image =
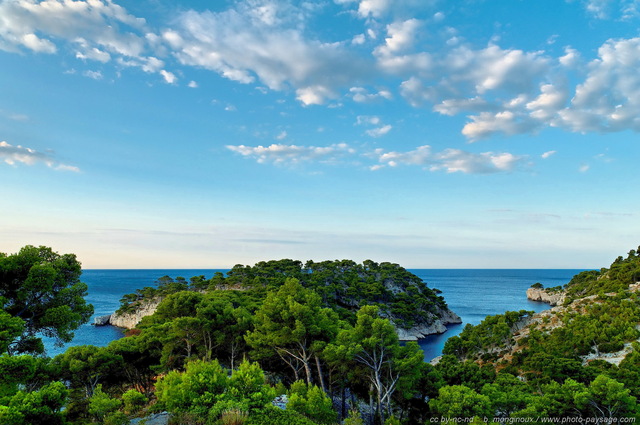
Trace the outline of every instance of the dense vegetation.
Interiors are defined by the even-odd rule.
[[[551,418],[564,418],[566,423],[639,417],[640,388],[639,299],[626,282],[636,282],[637,252],[594,274],[574,278],[564,289],[575,294],[573,302],[540,316],[524,311],[489,317],[478,326],[468,326],[445,346],[445,354],[435,366],[425,362],[416,343],[400,344],[392,321],[405,316],[396,309],[430,310],[445,303],[400,266],[367,262],[361,265],[350,262],[301,263],[289,260],[260,263],[253,267],[237,266],[225,276],[161,279],[157,287],[140,290],[124,298],[123,309],[133,308],[144,299],[163,298],[154,315],[147,317],[127,336],[104,347],[76,346],[51,359],[40,355],[39,350],[25,351],[19,341],[37,338],[41,321],[28,323],[13,306],[29,298],[33,312],[42,311],[36,298],[17,294],[17,288],[39,288],[43,305],[61,296],[72,304],[54,328],[62,339],[87,317],[91,309],[80,301],[84,292],[76,272],[39,274],[39,270],[69,264],[76,270],[73,256],[60,256],[45,248],[26,247],[20,254],[0,256],[1,286],[5,289],[0,319],[0,424],[127,424],[130,418],[167,410],[173,424],[319,425],[430,424],[453,418],[475,419],[475,423],[524,420],[535,423]],[[13,271],[17,264],[26,269],[34,252],[44,252],[21,276]],[[422,311],[415,311],[404,320],[422,319]],[[617,365],[604,355],[624,357]]]
[[[197,291],[209,291],[223,289],[233,289],[250,290],[257,296],[265,296],[267,291],[277,289],[289,278],[295,278],[303,286],[312,290],[321,297],[323,306],[330,308],[338,313],[341,319],[353,321],[357,310],[364,305],[378,305],[382,316],[390,319],[399,326],[409,328],[419,323],[431,323],[441,309],[446,309],[446,303],[436,290],[431,289],[418,277],[396,264],[384,262],[378,263],[368,260],[358,264],[350,260],[314,262],[310,260],[303,265],[300,261],[290,260],[260,262],[253,266],[236,265],[225,276],[220,271],[208,280],[203,276],[195,276],[188,281],[182,277],[174,279],[168,276],[164,276],[158,280],[156,287],[145,287],[131,294],[123,295],[119,312],[134,311],[137,306],[145,300],[164,297],[170,294],[186,290]]]

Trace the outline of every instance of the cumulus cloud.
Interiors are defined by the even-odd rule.
[[[586,58],[569,45],[560,56],[552,57],[549,53],[501,47],[494,40],[481,47],[466,40],[456,29],[444,26],[445,15],[432,7],[436,0],[333,0],[362,20],[362,27],[341,41],[327,41],[307,30],[320,6],[297,2],[269,0],[238,0],[225,10],[200,12],[192,10],[179,13],[159,30],[150,28],[146,22],[110,0],[0,0],[0,50],[53,54],[67,48],[80,61],[138,68],[170,84],[176,84],[184,72],[171,70],[171,64],[207,69],[238,83],[259,85],[261,89],[292,92],[303,105],[338,104],[344,94],[360,104],[393,99],[394,85],[399,81],[398,93],[412,106],[429,108],[440,114],[450,116],[465,115],[468,119],[460,132],[471,141],[503,134],[508,135],[535,132],[550,126],[577,132],[609,132],[640,129],[640,38],[608,40],[599,48],[595,59]],[[640,0],[580,0],[589,12],[598,17],[632,16]],[[378,137],[391,131],[391,125],[379,123],[365,131],[369,136]],[[77,70],[79,75],[101,78],[99,71]],[[428,9],[428,13],[403,14],[402,11]],[[187,87],[198,87],[192,80]],[[366,52],[368,43],[376,45]],[[422,20],[406,16],[422,16]]]
[[[590,62],[588,66],[589,70],[584,82],[577,86],[570,106],[558,112],[563,125],[574,131],[582,132],[593,131],[605,132],[622,131],[628,129],[640,132],[640,74],[636,71],[640,66],[640,38],[609,40],[598,49],[598,58]]]
[[[360,152],[343,143],[324,147],[274,144],[267,146],[227,145],[227,149],[248,158],[252,158],[259,163],[269,163],[279,165],[294,165],[310,162],[336,163],[345,162],[345,158],[359,157],[358,163],[370,164],[367,168],[374,171],[389,167],[412,166],[417,166],[432,172],[443,171],[447,173],[484,174],[513,171],[526,165],[528,157],[505,152],[494,152],[474,153],[451,148],[436,152],[428,145],[420,146],[413,150],[404,152],[390,151],[380,148],[370,152]],[[371,164],[372,160],[376,162]]]
[[[162,77],[169,83],[171,73],[162,69],[160,60],[147,54],[150,49],[158,48],[159,37],[148,30],[145,19],[136,17],[128,13],[126,9],[109,0],[88,0],[84,1],[52,0],[37,1],[27,0],[0,1],[0,49],[10,51],[29,50],[36,53],[56,53],[60,46],[69,47],[74,51],[75,57],[81,60],[107,63],[115,59],[120,65],[140,67],[147,73],[162,73]]]
[[[396,167],[402,165],[412,165],[421,166],[431,171],[438,171],[443,170],[449,173],[460,172],[468,174],[483,174],[512,171],[523,164],[526,158],[509,153],[495,153],[491,152],[479,153],[472,153],[457,149],[446,149],[440,152],[434,152],[430,146],[425,145],[419,147],[412,151],[404,152],[385,152],[379,148],[375,153],[380,164],[369,167],[373,170],[377,170],[385,166]]]
[[[372,126],[375,128],[370,128],[364,132],[371,137],[377,138],[383,136],[389,132],[392,128],[392,126],[387,124],[382,124],[380,117],[376,116],[358,116],[356,119],[356,124],[364,126]]]
[[[611,18],[624,20],[639,16],[640,0],[581,0],[588,13],[599,19],[609,19]]]
[[[84,76],[95,80],[100,80],[103,78],[103,74],[99,71],[98,71],[86,70],[88,71],[84,71],[83,74]]]
[[[0,156],[6,164],[15,165],[19,163],[30,166],[39,163],[44,163],[47,167],[58,170],[78,172],[80,171],[78,167],[63,164],[58,161],[50,154],[36,151],[36,150],[18,145],[16,146],[10,144],[5,141],[0,141]]]
[[[240,2],[234,8],[217,13],[188,11],[178,16],[175,28],[163,33],[164,40],[169,44],[176,58],[184,65],[201,67],[218,73],[224,77],[240,83],[260,82],[273,90],[294,89],[299,100],[306,105],[325,103],[327,99],[337,97],[339,88],[348,87],[355,76],[363,75],[367,69],[361,60],[345,51],[346,47],[340,43],[328,43],[306,37],[303,30],[306,11],[291,4],[274,2],[266,0],[257,0],[248,2]]]
[[[371,93],[366,89],[362,87],[353,87],[348,90],[350,91],[353,101],[360,103],[371,103],[381,99],[391,100],[393,97],[390,91],[383,89],[378,91],[374,93]]]
[[[263,146],[227,145],[226,148],[245,157],[256,159],[258,163],[272,163],[282,165],[295,165],[304,162],[318,161],[323,162],[333,162],[338,158],[347,155],[355,153],[355,149],[350,148],[347,144],[341,143],[324,147],[274,144],[267,146]]]

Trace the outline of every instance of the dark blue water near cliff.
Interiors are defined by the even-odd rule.
[[[429,287],[439,289],[452,310],[462,318],[463,325],[450,325],[446,334],[431,336],[419,342],[425,353],[425,360],[429,360],[439,355],[446,339],[461,332],[465,323],[478,324],[488,315],[500,314],[510,310],[528,310],[541,311],[550,307],[546,304],[528,301],[526,297],[526,289],[534,283],[539,282],[548,287],[566,284],[579,270],[509,269],[505,270],[471,269],[412,269],[411,271],[425,281]],[[166,275],[173,277],[181,276],[187,278],[200,275],[210,278],[217,271],[227,272],[225,270],[84,270],[81,279],[89,286],[88,302],[94,305],[95,312],[94,317],[113,313],[119,306],[119,301],[122,296],[145,286],[152,286],[159,277]],[[54,347],[52,341],[45,341],[48,355],[53,356],[62,352],[69,346],[89,344],[103,346],[122,336],[121,331],[111,326],[97,327],[86,324],[77,330],[75,339],[64,347]]]

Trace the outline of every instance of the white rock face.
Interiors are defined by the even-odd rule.
[[[110,318],[109,323],[114,326],[127,329],[132,329],[141,321],[143,317],[149,316],[153,314],[162,300],[162,298],[156,298],[149,300],[144,300],[140,305],[136,307],[134,312],[121,314],[113,313]]]
[[[110,321],[111,315],[105,315],[101,316],[98,316],[94,318],[93,326],[104,326],[110,324]]]
[[[562,305],[565,299],[565,294],[563,291],[559,291],[549,292],[545,289],[533,288],[528,288],[526,293],[529,300],[549,303],[551,306]]]
[[[427,325],[421,324],[409,329],[405,329],[397,327],[396,330],[400,341],[415,341],[424,338],[429,335],[436,334],[441,334],[447,331],[446,324],[462,323],[462,321],[458,315],[447,308],[446,310],[439,310],[438,316],[434,316],[434,320],[431,325]]]

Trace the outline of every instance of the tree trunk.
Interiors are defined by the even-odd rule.
[[[314,355],[317,368],[318,376],[321,388],[326,394],[326,389],[323,377],[322,369],[321,366],[320,361],[317,355]]]

